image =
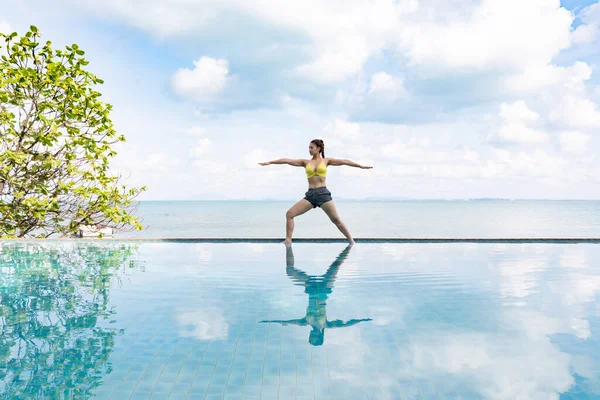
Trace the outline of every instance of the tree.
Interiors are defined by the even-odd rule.
[[[111,145],[125,141],[124,135],[118,135],[109,116],[112,106],[100,100],[101,94],[93,88],[104,81],[84,69],[88,63],[83,56],[85,52],[76,45],[66,46],[66,50],[53,50],[50,41],[41,46],[39,30],[34,26],[24,35],[17,39],[17,33],[0,34],[0,171],[0,237],[34,237],[45,238],[55,234],[63,236],[75,233],[81,225],[100,225],[120,230],[143,229],[133,214],[137,207],[132,200],[147,187],[129,188],[119,183],[121,175],[114,176],[109,169],[109,159],[117,155]]]

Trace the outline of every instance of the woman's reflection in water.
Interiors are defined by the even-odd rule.
[[[286,272],[296,285],[303,285],[309,297],[309,303],[307,309],[306,316],[300,319],[286,320],[277,320],[259,321],[261,322],[280,323],[284,325],[292,324],[302,326],[306,326],[310,325],[312,329],[309,335],[309,342],[315,346],[323,345],[325,328],[339,328],[351,326],[364,321],[370,321],[370,318],[362,319],[352,319],[346,322],[339,320],[328,321],[326,314],[326,301],[333,288],[336,277],[340,267],[347,257],[352,246],[351,243],[340,253],[336,259],[329,267],[327,271],[324,275],[318,276],[308,275],[304,272],[294,267],[294,257],[291,245],[286,245]]]

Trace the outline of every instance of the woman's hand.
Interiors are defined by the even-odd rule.
[[[270,162],[260,162],[262,163],[258,163],[263,166],[266,166],[270,165]]]
[[[370,166],[366,166],[362,165],[359,167],[362,169],[371,169],[374,167]]]

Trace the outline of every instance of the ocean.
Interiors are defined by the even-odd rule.
[[[481,200],[414,200],[378,201],[335,200],[340,217],[355,238],[596,238],[600,237],[600,200],[517,200],[485,199]],[[144,227],[143,231],[116,232],[114,238],[285,238],[285,213],[296,201],[211,201],[140,201],[136,215]],[[321,209],[315,208],[295,218],[294,238],[345,238]]]

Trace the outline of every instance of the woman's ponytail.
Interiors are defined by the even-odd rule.
[[[325,158],[325,155],[324,150],[325,146],[323,140],[319,139],[315,139],[311,141],[311,142],[321,149],[320,154],[321,152],[322,158]]]

